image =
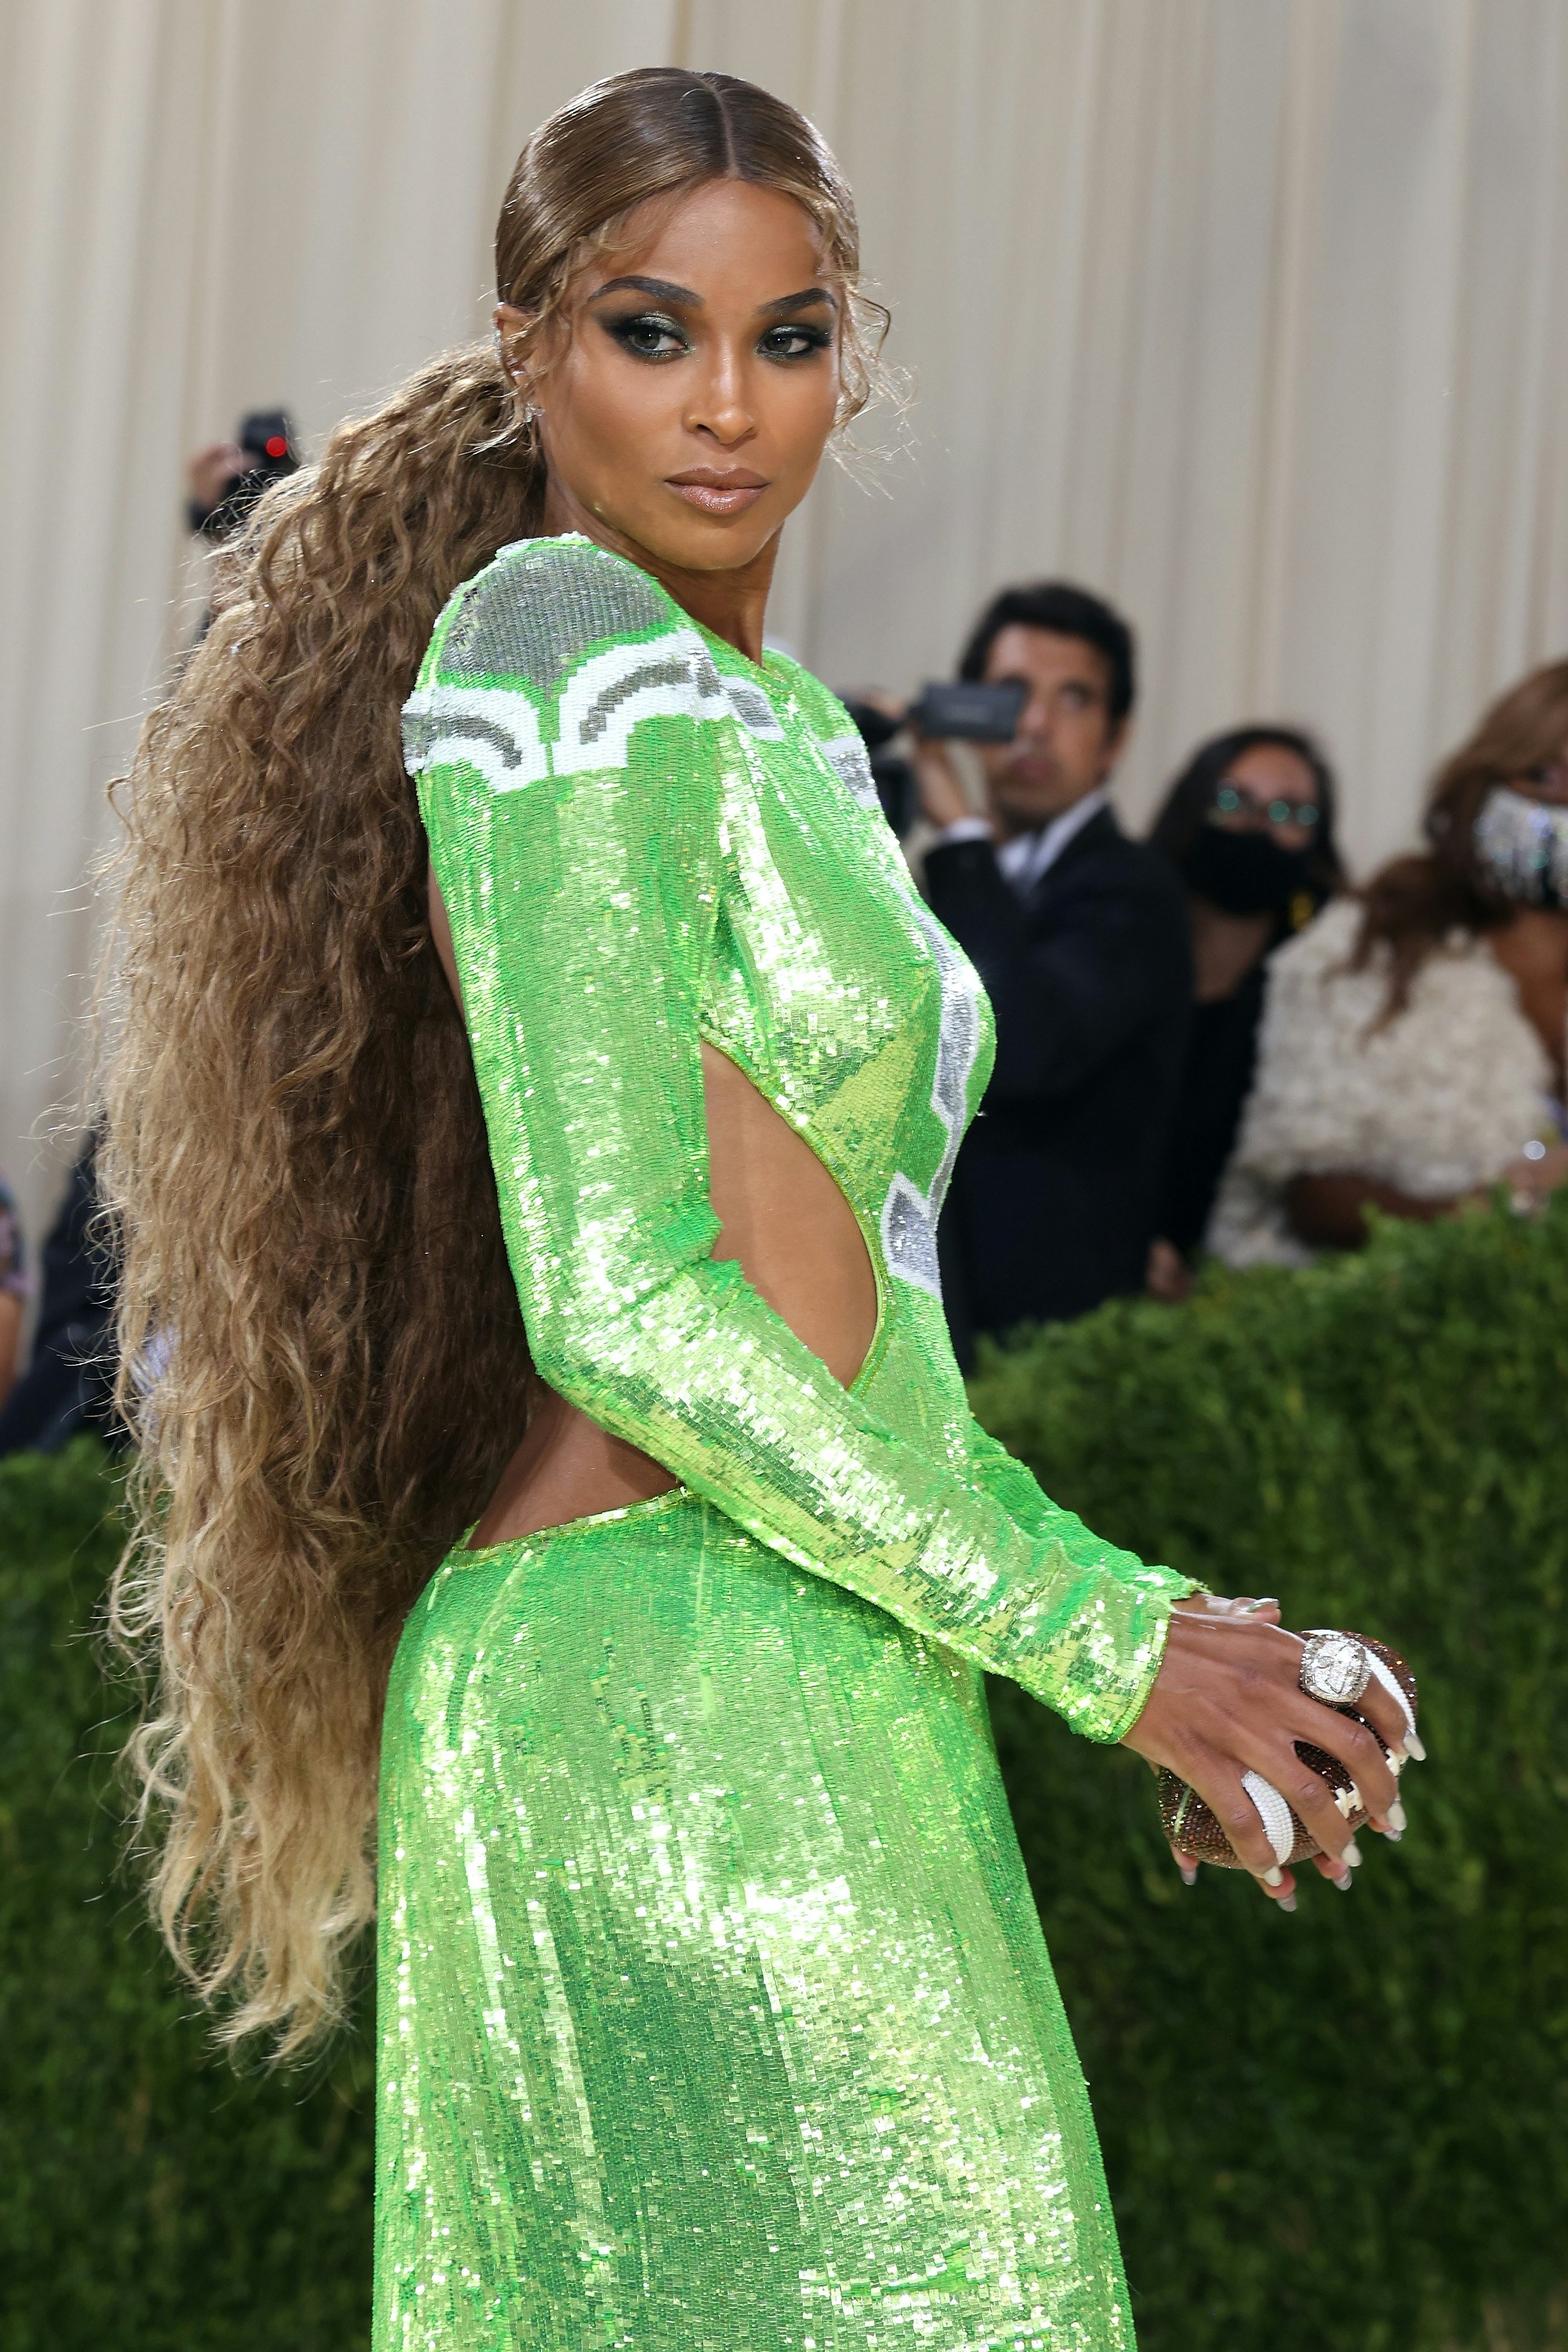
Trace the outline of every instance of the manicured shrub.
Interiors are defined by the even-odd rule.
[[[1568,1659],[1568,1202],[1541,1227],[1501,1214],[1386,1231],[1365,1255],[1300,1275],[1218,1276],[1182,1312],[1123,1304],[990,1358],[973,1391],[979,1416],[1063,1500],[1110,1538],[1184,1568],[1219,1591],[1278,1594],[1289,1622],[1379,1631],[1406,1651],[1420,1678],[1429,1761],[1405,1775],[1411,1829],[1398,1848],[1363,1835],[1367,1859],[1348,1898],[1303,1874],[1298,1915],[1279,1916],[1244,1877],[1207,1869],[1189,1894],[1165,1858],[1143,1764],[1090,1749],[1010,1687],[994,1692],[997,1727],[1023,1843],[1094,2096],[1145,2352],[1426,2352],[1485,2344],[1526,2352],[1563,2338],[1542,2316],[1568,2285],[1568,1767],[1563,1727]]]
[[[132,1694],[106,1675],[92,1625],[118,1547],[116,1481],[97,1444],[86,1440],[59,1458],[18,1457],[0,1465],[0,2342],[7,2352],[353,2352],[368,2344],[371,2167],[368,2042],[351,2035],[316,2077],[237,2072],[194,2016],[119,1861],[125,1811],[113,1764],[132,1716]]]
[[[1536,2352],[1560,2341],[1544,2315],[1568,2284],[1568,1765],[1557,1732],[1568,1664],[1568,1205],[1539,1226],[1499,1215],[1384,1233],[1364,1256],[1298,1276],[1217,1276],[1184,1309],[1123,1305],[991,1356],[973,1389],[981,1418],[1106,1536],[1186,1567],[1217,1590],[1278,1592],[1290,1621],[1386,1632],[1416,1666],[1431,1761],[1405,1775],[1412,1830],[1397,1850],[1375,1841],[1348,1899],[1305,1874],[1299,1915],[1279,1916],[1245,1879],[1209,1870],[1189,1894],[1163,1854],[1148,1774],[1135,1758],[1082,1743],[1008,1686],[994,1692],[997,1730],[1025,1848],[1095,2097],[1145,2352]],[[349,2352],[367,2341],[372,2101],[364,2024],[314,2076],[238,2074],[211,2046],[116,1864],[122,1832],[112,1765],[132,1703],[90,1634],[117,1543],[113,1476],[90,1445],[62,1458],[0,1465],[0,2344],[19,2352]]]

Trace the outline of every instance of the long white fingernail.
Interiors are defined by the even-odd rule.
[[[1283,1874],[1279,1866],[1273,1866],[1262,1875],[1262,1882],[1272,1888],[1282,1885]]]
[[[1426,1761],[1426,1752],[1423,1743],[1413,1727],[1406,1731],[1404,1741],[1404,1745],[1409,1756],[1419,1761]]]
[[[1402,1803],[1396,1799],[1388,1808],[1386,1817],[1394,1832],[1397,1834],[1402,1834],[1407,1826],[1407,1819]]]
[[[1197,1866],[1180,1863],[1178,1866],[1181,1877],[1185,1885],[1190,1887],[1196,1884],[1198,1876]]]
[[[1353,1871],[1347,1869],[1342,1874],[1335,1875],[1331,1881],[1338,1891],[1349,1892],[1354,1884]]]
[[[1362,1863],[1363,1857],[1356,1843],[1353,1839],[1342,1850],[1341,1859],[1352,1870]]]
[[[1293,1893],[1278,1898],[1277,1908],[1286,1913],[1294,1913],[1297,1908],[1297,1895]]]

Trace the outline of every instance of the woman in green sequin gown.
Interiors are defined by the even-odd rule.
[[[405,733],[479,1082],[511,1267],[537,1371],[560,1400],[658,1469],[664,1492],[452,1551],[408,1620],[386,1700],[382,1776],[377,2352],[584,2352],[590,2346],[652,2352],[1109,2352],[1132,2337],[1089,2107],[1007,1814],[986,1719],[983,1672],[1010,1675],[1094,1739],[1121,1739],[1146,1706],[1181,1579],[1101,1543],[980,1431],[970,1414],[942,1318],[934,1237],[944,1185],[990,1066],[990,1014],[973,971],[914,891],[843,708],[793,660],[755,655],[777,524],[742,541],[733,629],[706,626],[708,577],[681,552],[749,499],[681,484],[599,400],[594,303],[628,364],[689,361],[675,445],[723,468],[779,459],[754,504],[799,497],[832,418],[831,387],[804,471],[777,452],[810,438],[784,370],[833,362],[832,332],[763,323],[731,336],[720,319],[728,215],[710,209],[671,261],[684,214],[653,220],[641,255],[598,266],[543,392],[547,534],[504,548],[447,605],[405,710]],[[875,1276],[875,1334],[856,1376],[842,1383],[715,1242],[703,1054],[721,1055],[833,1177]],[[789,197],[727,180],[761,272]],[[815,275],[819,247],[798,209],[793,233]],[[821,321],[821,293],[772,310]]]
[[[513,1543],[454,1552],[416,1609],[398,1655],[384,1730],[380,2228],[384,2342],[707,2346],[1108,2345],[1124,2326],[1115,2248],[1086,2099],[1007,1816],[986,1723],[981,1668],[1008,1672],[1095,1738],[1117,1739],[1142,1706],[1176,1580],[1097,1542],[977,1429],[952,1358],[935,1277],[934,1206],[989,1062],[988,1016],[972,973],[915,895],[844,712],[814,679],[778,656],[760,669],[694,625],[644,573],[583,540],[509,548],[448,606],[408,709],[405,738],[448,915],[530,1343],[551,1386],[679,1475],[676,1491]],[[838,1176],[877,1269],[879,1317],[870,1356],[847,1392],[711,1245],[699,1047],[729,1055]]]

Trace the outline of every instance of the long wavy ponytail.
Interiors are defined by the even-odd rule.
[[[374,1800],[385,1675],[408,1606],[444,1550],[478,1510],[525,1423],[530,1374],[466,1041],[439,970],[426,914],[426,850],[399,750],[399,712],[444,600],[500,546],[539,528],[544,467],[500,359],[487,344],[437,358],[374,415],[339,428],[318,464],[270,493],[227,565],[210,631],[173,697],[149,718],[125,793],[126,832],[104,988],[106,1134],[99,1166],[122,1266],[121,1405],[139,1441],[134,1533],[113,1594],[114,1629],[156,1676],[157,1697],[131,1749],[153,1845],[153,1902],[174,1951],[205,1997],[224,2000],[228,2037],[264,2028],[289,2053],[340,2013],[343,1955],[374,1913]],[[731,78],[660,68],[616,77],[582,94],[534,134],[509,185],[497,236],[498,288],[542,332],[586,258],[646,200],[729,175],[778,187],[811,212],[847,299],[845,413],[864,403],[883,315],[859,296],[853,203],[817,133],[781,100]]]

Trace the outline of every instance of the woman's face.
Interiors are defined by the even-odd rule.
[[[1215,793],[1211,820],[1225,830],[1259,832],[1288,851],[1305,848],[1314,838],[1321,818],[1320,789],[1308,761],[1284,746],[1261,743],[1251,746],[1230,761]]]
[[[577,529],[670,568],[708,572],[741,570],[763,554],[811,484],[835,421],[839,390],[839,298],[825,276],[822,243],[809,215],[788,196],[745,182],[724,180],[638,208],[623,248],[584,272],[541,354],[528,392],[537,410],[550,478],[547,529]],[[525,324],[524,315],[504,304],[496,312],[503,341]]]

